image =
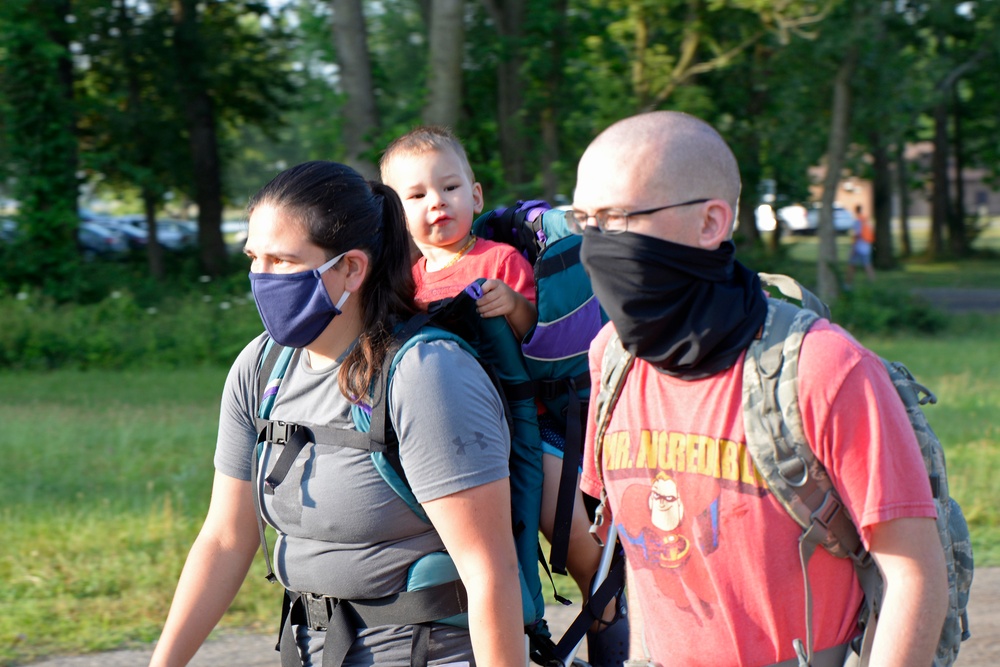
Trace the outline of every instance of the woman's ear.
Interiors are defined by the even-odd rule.
[[[358,249],[347,252],[339,264],[343,266],[345,284],[344,289],[353,293],[358,292],[368,273],[370,259],[364,251]]]
[[[731,237],[734,218],[734,213],[730,205],[724,199],[711,199],[706,205],[698,240],[699,246],[706,249],[715,249]]]

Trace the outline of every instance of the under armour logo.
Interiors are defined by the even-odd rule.
[[[473,441],[467,443],[463,443],[460,437],[455,437],[452,442],[456,446],[457,454],[462,455],[466,454],[465,450],[467,446],[478,445],[481,450],[485,450],[488,446],[485,439],[485,434],[478,432],[474,432],[475,438]]]

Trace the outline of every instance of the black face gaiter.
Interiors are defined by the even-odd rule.
[[[707,377],[732,366],[763,324],[768,309],[758,275],[734,260],[735,245],[728,241],[712,252],[629,232],[609,235],[588,227],[582,243],[581,260],[590,277],[596,297],[614,324],[626,350],[667,374],[689,380]]]

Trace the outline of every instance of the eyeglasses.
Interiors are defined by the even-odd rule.
[[[580,210],[572,209],[564,212],[566,223],[571,232],[575,234],[582,234],[589,220],[593,217],[597,227],[602,233],[611,234],[617,234],[627,231],[629,217],[650,214],[664,210],[708,202],[709,198],[701,198],[654,208],[637,211],[627,211],[623,209],[612,208],[599,210],[592,215]]]

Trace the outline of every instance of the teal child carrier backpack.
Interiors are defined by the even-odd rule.
[[[563,210],[553,209],[544,200],[528,200],[484,213],[476,219],[471,230],[478,236],[512,246],[532,265],[536,294],[537,322],[521,342],[521,352],[538,401],[546,408],[539,418],[543,440],[561,451],[562,464],[556,500],[548,568],[543,554],[540,559],[546,570],[565,575],[574,507],[578,493],[578,480],[590,394],[589,345],[608,319],[595,296],[579,255],[583,237],[570,232]],[[624,565],[619,545],[612,539],[603,557],[586,603],[555,645],[543,640],[537,641],[531,658],[540,664],[561,666],[581,663],[574,657],[586,634],[589,660],[596,666],[620,664],[627,649],[628,628],[624,603]],[[610,625],[601,619],[604,608],[614,599],[618,599],[617,613]],[[589,631],[595,621],[604,630],[597,632]],[[555,599],[565,605],[571,602],[555,593]]]
[[[513,246],[532,265],[536,289],[537,323],[521,343],[521,350],[537,398],[545,405],[547,418],[553,422],[556,433],[546,429],[545,437],[562,437],[563,462],[559,494],[557,500],[549,564],[554,572],[565,574],[570,528],[590,392],[588,357],[590,343],[608,319],[592,291],[590,281],[580,260],[582,237],[569,231],[562,211],[552,209],[544,200],[517,201],[515,205],[486,212],[475,220],[472,231],[478,236]]]
[[[259,371],[258,445],[255,450],[253,486],[258,509],[262,506],[258,495],[279,484],[307,442],[321,442],[367,450],[379,474],[422,520],[429,521],[408,487],[398,455],[398,443],[388,415],[388,388],[396,365],[408,349],[420,341],[451,339],[481,362],[503,398],[512,441],[510,463],[512,525],[520,568],[522,610],[526,633],[547,633],[542,619],[544,608],[537,565],[539,512],[542,482],[541,453],[533,396],[526,370],[518,365],[517,342],[504,318],[482,319],[475,310],[474,293],[462,293],[432,314],[418,315],[399,328],[375,387],[373,406],[354,406],[351,412],[357,431],[272,421],[268,417],[279,395],[280,384],[294,350],[267,343]],[[282,653],[282,667],[301,666],[290,625],[304,623],[327,633],[323,667],[341,664],[356,635],[355,625],[415,625],[412,666],[426,665],[430,622],[467,627],[467,596],[451,558],[444,551],[426,555],[410,566],[406,591],[378,600],[338,600],[286,590],[277,649]],[[264,447],[275,447],[276,462],[264,480],[259,480],[258,462]],[[258,510],[258,526],[270,582],[275,580],[268,551],[263,520]]]
[[[768,312],[761,337],[750,345],[745,356],[743,376],[743,415],[748,449],[759,472],[776,498],[803,530],[799,545],[803,571],[818,546],[839,558],[851,558],[865,597],[858,624],[863,632],[850,648],[854,653],[854,664],[867,665],[883,597],[882,579],[873,558],[863,549],[858,531],[806,439],[798,406],[798,356],[803,338],[816,320],[831,317],[827,306],[790,277],[761,273],[762,284],[801,302],[802,308],[779,298],[768,298]],[[937,667],[948,667],[954,663],[962,641],[970,636],[967,609],[974,565],[968,528],[960,506],[950,497],[943,448],[921,409],[923,405],[936,403],[936,396],[917,382],[903,363],[882,361],[904,405],[921,450],[937,510],[936,522],[948,569],[949,605],[933,663]],[[595,460],[600,471],[602,435],[633,360],[615,335],[605,349],[598,405],[598,437],[595,443]],[[804,574],[806,639],[795,641],[800,666],[813,665],[811,598],[808,577]]]

